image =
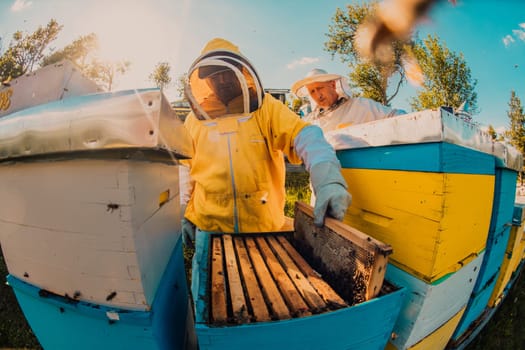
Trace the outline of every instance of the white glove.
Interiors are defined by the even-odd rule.
[[[348,192],[346,183],[340,172],[339,165],[329,161],[326,161],[313,165],[310,171],[310,178],[316,199],[314,210],[314,224],[319,227],[323,226],[324,222],[324,218],[327,214],[339,220],[343,219],[347,209],[351,202],[352,198]]]

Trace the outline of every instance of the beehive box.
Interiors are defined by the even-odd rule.
[[[525,205],[516,203],[514,209],[514,213],[510,235],[502,265],[501,266],[501,270],[489,303],[489,307],[495,307],[502,301],[511,286],[512,279],[514,276],[522,259],[525,246],[524,233],[525,211]]]
[[[23,109],[0,118],[0,182],[5,185],[0,187],[0,241],[9,273],[25,282],[51,293],[91,303],[137,310],[149,310],[156,296],[156,291],[180,233],[179,159],[190,157],[191,151],[184,125],[173,112],[166,98],[159,89],[141,89],[77,96]]]
[[[374,298],[380,292],[391,247],[333,219],[327,219],[324,228],[319,228],[313,225],[313,209],[303,203],[297,203],[295,211],[294,232],[283,233],[245,234],[214,234],[211,240],[210,285],[210,323],[215,325],[236,324],[288,319],[313,315],[346,307]]]
[[[385,348],[399,314],[406,289],[382,280],[392,247],[375,240],[333,219],[327,218],[323,229],[313,226],[312,207],[299,203],[296,207],[294,231],[260,233],[226,234],[210,234],[210,243],[205,245],[210,251],[208,269],[202,269],[199,279],[208,280],[208,287],[200,289],[197,295],[192,295],[195,304],[195,329],[200,349],[280,349],[301,350],[307,348],[324,350],[365,348],[370,349],[381,349]]]
[[[419,344],[426,338],[425,343],[436,337],[430,335],[440,334],[439,341],[446,343],[452,335],[466,308],[475,283],[481,265],[484,258],[484,252],[457,271],[431,284],[425,282],[399,268],[394,265],[389,264],[385,278],[407,289],[407,296],[404,301],[402,309],[393,330],[395,336],[389,341],[396,349],[408,349]],[[455,319],[454,327],[450,326],[445,330],[438,331],[443,325],[448,323],[450,319]],[[421,348],[434,349],[440,349],[444,347],[430,346]]]
[[[506,189],[498,187],[496,169],[519,170],[523,159],[512,147],[494,141],[474,124],[468,123],[443,110],[428,110],[357,125],[327,133],[326,138],[335,148],[353,200],[344,218],[344,222],[392,246],[394,252],[390,258],[391,263],[427,282],[432,283],[460,269],[485,249],[493,213],[495,192],[512,193]],[[494,228],[502,227],[510,215],[497,217]],[[356,139],[361,143],[356,146]]]

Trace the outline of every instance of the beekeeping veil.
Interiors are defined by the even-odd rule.
[[[259,77],[250,62],[242,55],[237,47],[226,40],[217,38],[210,41],[203,49],[200,56],[195,60],[188,71],[185,83],[185,93],[197,118],[201,120],[240,115],[247,115],[261,107],[264,93]]]

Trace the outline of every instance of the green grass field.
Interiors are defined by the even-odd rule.
[[[525,279],[521,273],[508,295],[493,317],[480,334],[465,350],[525,350]],[[12,348],[41,349],[40,345],[25,320],[12,291],[5,283],[0,283],[0,349]],[[287,191],[286,215],[293,217],[293,209],[295,201],[309,202],[310,192],[308,185],[308,174],[304,172],[296,172],[288,174],[286,183]],[[7,276],[7,271],[3,257],[0,253],[0,276]]]

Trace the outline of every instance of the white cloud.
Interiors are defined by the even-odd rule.
[[[525,42],[525,22],[521,23],[519,23],[518,26],[523,29],[513,29],[511,34],[506,35],[502,40],[505,46],[506,47],[515,42],[516,39]]]
[[[512,31],[515,37],[522,41],[525,41],[525,30],[522,30],[516,29]]]
[[[32,1],[22,0],[15,0],[15,1],[11,7],[11,11],[14,12],[18,12],[30,7],[32,5]]]
[[[287,68],[292,70],[299,66],[306,65],[318,62],[319,60],[319,58],[309,57],[302,57],[301,59],[295,60],[287,65]]]
[[[512,43],[515,41],[513,37],[509,34],[510,35],[506,35],[502,40],[505,46],[506,47],[507,47]]]

